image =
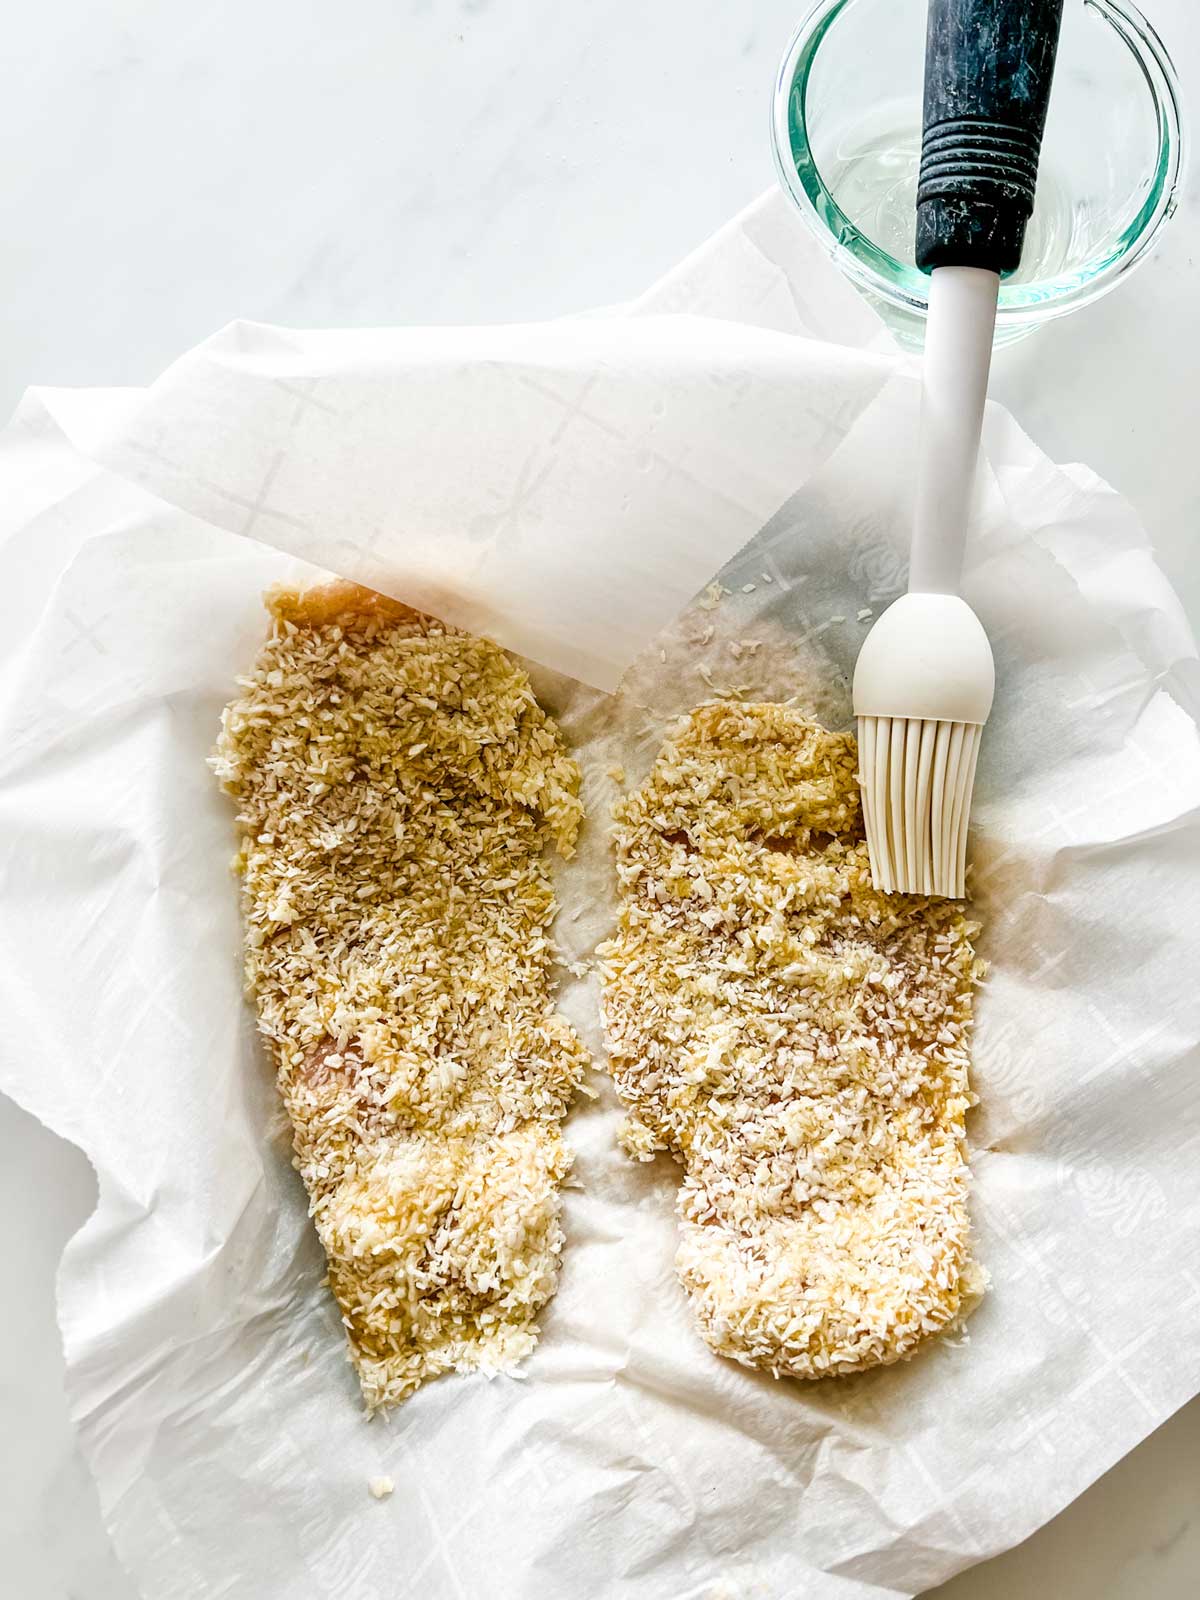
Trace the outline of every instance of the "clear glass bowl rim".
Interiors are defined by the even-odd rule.
[[[1175,207],[1184,172],[1185,148],[1178,81],[1173,62],[1155,29],[1129,0],[1083,0],[1084,5],[1105,21],[1134,56],[1152,99],[1159,133],[1158,157],[1147,198],[1106,255],[1087,267],[1055,278],[1002,286],[997,315],[998,327],[1051,319],[1097,299],[1146,256]],[[891,305],[922,318],[926,312],[926,276],[873,243],[845,216],[823,181],[806,137],[802,161],[793,150],[789,113],[793,92],[800,91],[799,127],[804,131],[807,83],[821,43],[839,14],[855,0],[817,0],[798,26],[789,43],[774,88],[771,122],[773,158],[782,186],[845,273],[865,291]]]

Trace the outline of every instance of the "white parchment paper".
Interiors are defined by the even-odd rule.
[[[383,1595],[512,1600],[747,1600],[909,1595],[1028,1535],[1200,1387],[1200,774],[1193,643],[1130,510],[1086,469],[1052,466],[1001,410],[992,410],[967,588],[995,643],[1001,684],[977,784],[974,879],[993,975],[979,1005],[974,1212],[992,1290],[968,1328],[903,1367],[819,1385],[781,1384],[720,1361],[697,1340],[674,1275],[673,1165],[632,1166],[615,1150],[612,1094],[574,1114],[564,1277],[521,1378],[449,1378],[426,1388],[390,1419],[364,1423],[265,1062],[242,996],[231,811],[205,767],[222,706],[262,635],[261,589],[314,563],[396,591],[521,649],[584,761],[591,820],[578,863],[559,875],[563,959],[585,958],[612,918],[605,835],[616,760],[635,781],[650,763],[668,716],[722,689],[798,698],[834,723],[849,719],[846,683],[867,619],[902,589],[917,403],[913,370],[885,351],[875,324],[772,197],[739,218],[629,313],[527,328],[307,334],[237,325],[182,359],[151,390],[30,395],[0,442],[0,848],[3,852],[0,1087],[87,1153],[99,1176],[99,1205],[62,1260],[59,1306],[74,1414],[117,1550],[149,1600],[372,1600]],[[564,974],[563,1002],[600,1050],[591,982]],[[727,594],[713,610],[686,606],[718,569]],[[366,1480],[390,1474],[397,1491],[376,1503]]]

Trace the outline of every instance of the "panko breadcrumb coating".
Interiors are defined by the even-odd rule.
[[[976,930],[957,903],[875,893],[860,821],[854,739],[826,731],[784,705],[707,704],[683,719],[643,786],[616,807],[620,910],[618,931],[600,951],[612,1074],[630,1116],[623,1137],[632,1155],[671,1151],[686,1169],[677,1205],[683,1228],[676,1264],[705,1340],[720,1354],[776,1374],[812,1379],[897,1361],[954,1320],[981,1284],[970,1258],[965,1131],[973,986],[979,974],[970,939]]]
[[[533,1349],[536,1314],[554,1290],[562,1242],[559,1187],[570,1163],[559,1128],[587,1064],[585,1049],[550,1001],[552,890],[544,852],[549,841],[570,855],[581,818],[578,771],[518,665],[491,642],[460,633],[363,589],[343,584],[303,594],[279,592],[269,598],[272,632],[225,718],[213,767],[239,806],[247,976],[294,1131],[294,1148],[369,1409],[402,1401],[423,1381],[452,1369],[507,1368]]]

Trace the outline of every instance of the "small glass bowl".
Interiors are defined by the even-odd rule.
[[[1105,294],[1146,255],[1175,209],[1184,157],[1178,86],[1172,62],[1156,32],[1128,0],[1067,0],[1042,153],[1037,198],[1020,269],[1001,284],[995,341],[1010,341]],[[926,0],[817,0],[790,41],[775,88],[772,121],[773,154],[783,187],[836,264],[879,311],[899,343],[919,348],[927,306],[927,279],[914,264],[915,199],[920,148]]]

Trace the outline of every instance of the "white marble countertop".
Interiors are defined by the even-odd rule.
[[[193,9],[114,0],[99,8],[71,0],[58,7],[27,8],[8,31],[0,127],[9,156],[0,175],[8,248],[0,254],[0,407],[6,413],[26,385],[146,383],[171,358],[234,316],[313,326],[537,319],[634,296],[772,181],[765,128],[775,65],[805,0],[594,1],[586,8],[539,0],[365,0],[337,10],[311,0],[221,0]],[[1113,297],[999,356],[993,391],[1055,459],[1086,461],[1135,502],[1194,621],[1200,624],[1200,562],[1191,549],[1200,518],[1194,354],[1200,347],[1200,185],[1195,178],[1159,254]],[[13,1600],[134,1600],[135,1590],[112,1555],[67,1417],[53,1299],[57,1255],[93,1205],[94,1182],[83,1157],[0,1098],[0,1207],[14,1224],[0,1337],[0,1562]],[[947,1600],[992,1600],[1022,1592],[1068,1600],[1190,1600],[1200,1589],[1200,1400],[1194,1401],[1029,1542],[938,1589]],[[1188,0],[1142,0],[1175,57],[1185,88],[1200,80],[1200,17]]]

